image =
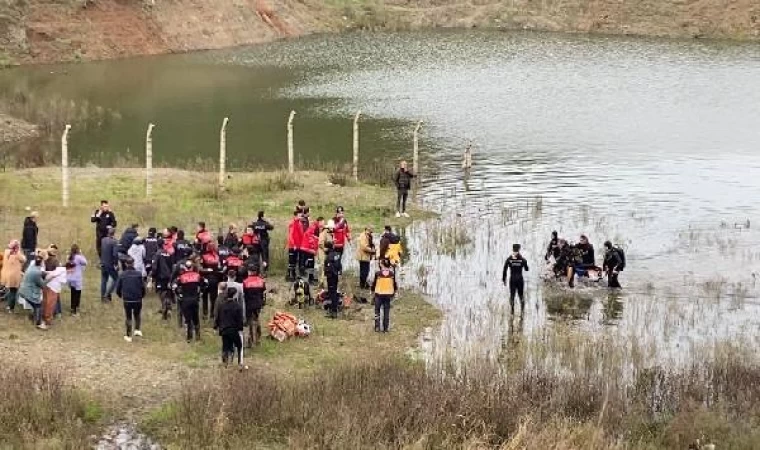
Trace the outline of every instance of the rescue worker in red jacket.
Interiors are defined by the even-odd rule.
[[[203,298],[202,311],[204,320],[208,320],[209,316],[209,311],[214,312],[218,295],[218,286],[222,279],[222,267],[221,260],[218,253],[215,242],[210,242],[205,246],[205,251],[201,256],[201,262],[202,268],[201,273],[206,281],[207,287],[203,294]]]
[[[306,276],[306,263],[309,258],[309,253],[304,251],[300,249],[304,244],[303,239],[305,239],[305,234],[310,226],[310,222],[309,218],[310,210],[308,206],[303,208],[303,212],[300,217],[301,244],[299,247],[300,251],[298,253],[298,264],[299,276],[304,277]]]
[[[195,246],[196,250],[200,253],[204,253],[207,245],[212,241],[212,237],[211,233],[207,230],[205,222],[201,221],[202,222],[198,222],[198,226],[196,231],[195,240]]]
[[[324,222],[324,217],[318,217],[316,221],[312,223],[305,233],[303,237],[300,249],[305,258],[304,264],[309,283],[315,285],[317,281],[315,274],[315,260],[317,252],[319,248],[319,236],[322,230]]]
[[[187,341],[190,342],[193,338],[195,332],[195,339],[200,340],[199,302],[202,294],[206,287],[206,282],[193,265],[192,261],[188,260],[182,267],[181,274],[177,279],[175,283],[175,291],[177,294],[181,309],[187,328]]]
[[[252,226],[248,226],[241,239],[241,244],[244,250],[246,259],[246,266],[251,265],[256,265],[261,269],[262,265],[261,256],[261,249],[259,236],[255,232]]]
[[[240,255],[240,248],[233,248],[224,263],[224,267],[223,272],[228,273],[231,271],[235,271],[236,274],[235,281],[242,282],[246,275],[246,271],[244,269],[244,262]]]
[[[336,210],[336,215],[333,219],[334,224],[333,239],[333,246],[335,251],[340,254],[342,259],[346,243],[351,241],[350,227],[344,215],[344,209],[342,206],[338,206]]]
[[[292,282],[296,280],[296,268],[298,264],[301,244],[303,233],[301,223],[301,213],[298,209],[294,211],[293,218],[288,226],[287,248],[288,252],[288,269],[286,279],[287,281]]]
[[[258,268],[251,265],[248,269],[248,275],[243,282],[243,292],[245,303],[245,315],[246,317],[245,324],[248,329],[248,334],[247,345],[249,348],[259,343],[261,336],[261,327],[259,321],[259,317],[261,310],[265,304],[266,298],[266,285],[265,281],[260,275]]]

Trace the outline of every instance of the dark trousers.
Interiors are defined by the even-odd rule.
[[[327,281],[327,289],[328,299],[331,301],[330,310],[332,314],[336,315],[338,311],[338,282],[339,280],[337,275],[329,275],[326,277]]]
[[[270,260],[269,247],[270,242],[267,240],[262,240],[260,241],[261,251],[261,255],[262,261],[266,262],[268,266]]]
[[[42,323],[42,303],[34,303],[28,302],[33,309],[33,312],[32,316],[34,324],[38,326]]]
[[[115,288],[118,277],[118,272],[116,268],[112,266],[101,266],[101,298],[107,297],[111,296]],[[108,284],[110,278],[112,282],[109,288]]]
[[[403,189],[399,189],[398,191],[397,189],[397,195],[396,210],[399,212],[405,212],[406,208],[406,205],[408,197],[408,190]]]
[[[242,364],[242,342],[241,333],[235,330],[221,332],[222,344],[222,362],[226,364],[237,351],[238,360],[238,364]]]
[[[608,271],[607,276],[608,274],[608,287],[611,288],[620,288],[622,287],[620,283],[619,284],[618,276],[619,274],[612,271]]]
[[[172,305],[174,301],[174,296],[172,291],[168,289],[161,289],[158,293],[161,304],[161,309],[162,319],[166,321],[167,320],[172,309]]]
[[[18,290],[18,288],[9,288],[5,298],[7,307],[8,310],[13,311],[17,302]]]
[[[304,270],[308,277],[308,281],[311,283],[316,283],[315,273],[315,255],[304,251],[304,259],[305,257],[304,266]]]
[[[203,300],[202,311],[204,319],[208,319],[210,310],[212,317],[215,311],[215,307],[218,296],[218,281],[209,279],[208,282],[208,286],[207,290],[203,294]]]
[[[369,286],[367,281],[369,276],[370,268],[370,261],[359,261],[360,274],[359,276],[360,288],[368,288]]]
[[[71,312],[74,314],[78,313],[81,301],[82,290],[74,289],[76,288],[71,287]]]
[[[524,305],[524,281],[521,277],[520,279],[510,279],[509,283],[510,299],[510,306],[513,311],[514,306],[515,294],[519,297],[522,308]]]
[[[297,249],[288,249],[288,270],[286,280],[289,281],[295,281],[296,277],[296,269],[298,262],[299,257],[299,253]]]
[[[26,261],[23,266],[23,271],[25,272],[28,267],[35,259],[36,250],[34,249],[22,249],[23,252],[26,257]]]
[[[386,332],[389,330],[389,318],[391,301],[393,297],[389,295],[376,295],[374,308],[375,312],[375,330]],[[381,311],[382,313],[382,328],[381,325]]]
[[[298,272],[301,277],[306,275],[308,261],[311,257],[312,261],[314,256],[308,252],[299,249],[298,254]]]
[[[193,333],[195,333],[195,337],[198,341],[200,338],[200,329],[199,306],[198,299],[183,299],[181,303],[182,312],[187,328],[187,340],[190,341],[193,337]]]
[[[141,330],[141,316],[142,302],[129,302],[125,301],[124,304],[125,317],[126,335],[131,337],[132,333],[132,325],[134,320],[134,330]]]
[[[96,250],[99,257],[101,256],[101,247],[102,239],[106,236],[98,231],[96,229]]]

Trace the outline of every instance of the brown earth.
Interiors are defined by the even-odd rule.
[[[23,120],[0,113],[0,148],[4,144],[12,143],[38,136],[38,127]]]
[[[318,32],[329,32],[349,28],[369,28],[412,29],[432,27],[481,27],[682,37],[700,37],[742,39],[760,39],[760,2],[753,0],[424,0],[284,0],[270,3],[266,0],[96,0],[78,0],[0,0],[0,64],[46,63],[82,59],[91,60],[219,48],[257,43]]]

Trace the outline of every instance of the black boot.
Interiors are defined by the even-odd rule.
[[[201,326],[196,326],[195,331],[195,339],[196,341],[200,341],[201,340],[200,327]]]
[[[380,332],[382,331],[380,325],[380,317],[377,317],[376,315],[375,320],[374,331],[376,332]]]

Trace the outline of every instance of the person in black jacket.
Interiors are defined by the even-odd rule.
[[[147,237],[144,239],[145,257],[145,265],[146,273],[151,274],[152,272],[153,262],[161,246],[160,240],[157,235],[157,229],[154,227],[149,228]]]
[[[252,225],[254,232],[258,235],[260,243],[262,261],[266,263],[265,271],[269,263],[269,249],[270,239],[269,232],[274,229],[273,225],[264,218],[264,211],[259,211],[257,215],[257,220]]]
[[[107,236],[108,230],[109,227],[115,229],[117,225],[116,215],[111,211],[109,203],[107,200],[101,200],[99,209],[95,210],[91,217],[91,222],[96,224],[96,247],[98,255],[100,256],[102,239]]]
[[[241,334],[244,329],[244,324],[243,309],[242,305],[234,300],[238,292],[234,289],[228,289],[225,293],[224,298],[217,311],[214,326],[218,331],[222,341],[222,362],[226,366],[233,357],[236,351],[238,356],[238,365],[242,366],[242,348],[243,344]]]
[[[134,260],[128,256],[125,262],[126,269],[121,273],[116,284],[116,293],[123,301],[126,320],[125,319],[126,333],[123,339],[128,342],[132,342],[133,336],[142,337],[141,326],[141,312],[143,299],[146,293],[142,273],[134,269]],[[132,330],[132,322],[134,319],[134,334]]]
[[[21,244],[20,242],[20,247],[26,257],[27,261],[24,266],[24,270],[34,259],[35,253],[37,247],[38,233],[39,231],[37,223],[38,214],[36,211],[32,211],[29,216],[25,218],[23,226]]]
[[[193,245],[189,241],[185,239],[185,234],[184,230],[178,230],[176,233],[177,238],[174,244],[175,253],[174,251],[175,262],[180,262],[186,260],[191,257],[194,251]]]
[[[503,270],[502,280],[504,285],[507,285],[507,276],[509,272],[510,310],[514,315],[514,301],[516,293],[519,297],[521,306],[521,314],[524,310],[525,305],[524,298],[524,287],[523,270],[528,271],[529,269],[526,259],[520,254],[521,244],[514,244],[512,254],[506,259]]]
[[[560,254],[559,242],[558,233],[557,231],[552,231],[550,243],[548,244],[546,253],[544,259],[548,262],[550,257],[554,257],[555,261],[559,258]]]
[[[338,292],[339,276],[342,272],[341,255],[334,249],[331,241],[327,241],[325,244],[326,256],[324,266],[324,272],[327,283],[327,293],[331,303],[328,317],[335,320],[338,316]]]
[[[603,270],[607,273],[608,279],[608,288],[621,288],[618,278],[619,274],[623,267],[623,261],[618,250],[614,247],[610,241],[606,241],[604,244],[605,252],[603,266]]]
[[[175,282],[175,291],[180,300],[180,304],[187,328],[187,341],[190,342],[193,338],[193,333],[195,333],[195,339],[200,341],[200,328],[199,305],[201,294],[207,288],[207,284],[194,265],[192,261],[188,260],[181,267],[182,272]]]
[[[114,238],[115,230],[109,227],[106,231],[106,237],[102,240],[100,256],[101,270],[101,302],[111,302],[113,292],[118,278],[118,264],[119,260],[118,249],[118,243]],[[110,288],[108,285],[109,280],[111,280]]]
[[[406,205],[409,191],[411,187],[411,181],[416,175],[407,170],[407,165],[406,161],[401,161],[400,164],[399,169],[394,176],[394,183],[397,189],[397,202],[396,204],[397,208],[396,216],[397,218],[403,216],[408,218],[409,216],[406,212]]]
[[[174,271],[172,253],[162,248],[155,255],[151,266],[151,274],[156,292],[158,293],[161,303],[162,320],[168,320],[174,301],[174,296],[171,288],[173,269]]]

